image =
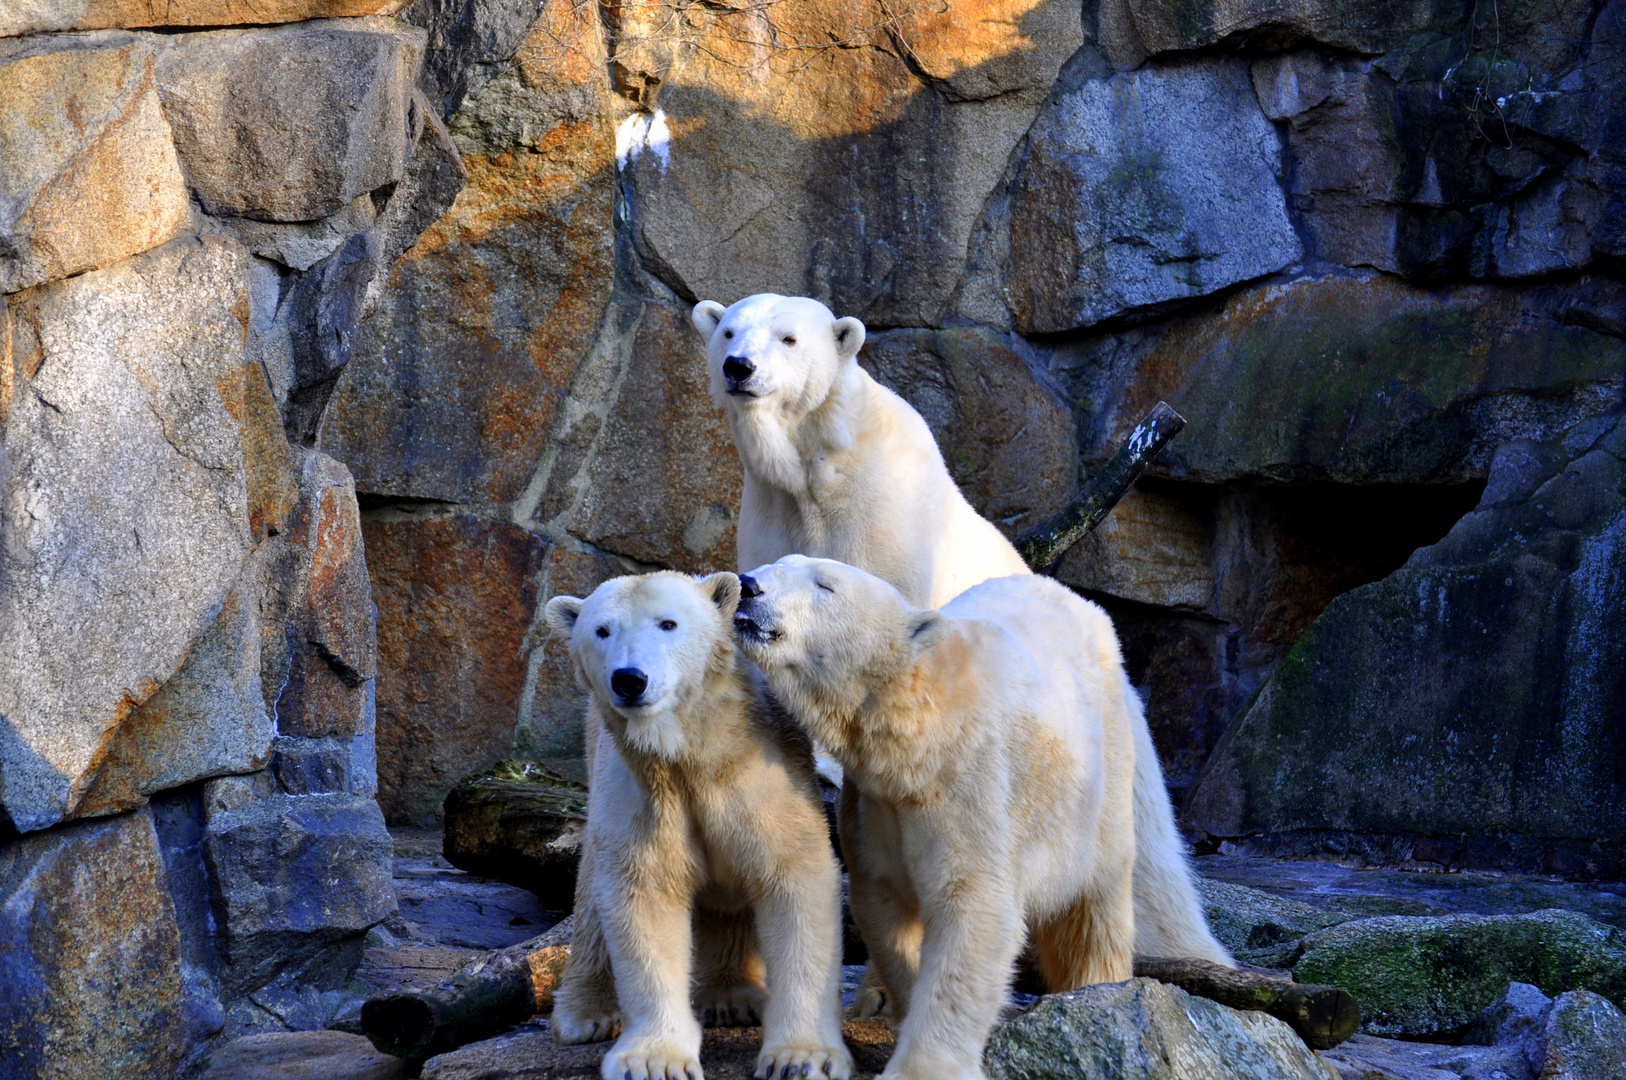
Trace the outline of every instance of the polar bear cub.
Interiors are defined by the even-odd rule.
[[[765,1038],[755,1075],[814,1072],[845,1080],[853,1063],[840,1035],[840,881],[814,776],[810,741],[765,697],[759,673],[739,655],[731,623],[739,594],[739,578],[725,572],[700,580],[670,572],[608,580],[585,599],[554,596],[544,610],[553,632],[567,638],[578,681],[589,691],[588,753],[591,778],[571,955],[556,998],[553,1024],[561,1042],[585,1042],[622,1032],[602,1063],[604,1080],[700,1080],[701,1029],[690,1001],[693,980],[701,1009],[726,1021],[749,1019],[760,1009]]]
[[[737,562],[742,571],[792,553],[832,558],[861,567],[895,584],[913,603],[938,606],[986,578],[1030,572],[1011,543],[968,504],[953,481],[929,427],[912,406],[875,380],[855,362],[866,332],[857,318],[838,319],[817,300],[766,293],[750,296],[728,307],[705,300],[692,309],[693,324],[707,338],[711,394],[728,419],[744,468],[744,489],[737,533]]]
[[[1116,638],[1105,612],[1049,579],[1026,574],[978,584],[938,611],[915,608],[891,585],[859,569],[829,560],[790,556],[741,576],[742,596],[734,619],[744,650],[761,668],[770,686],[847,771],[839,822],[848,860],[850,904],[901,1029],[886,1078],[979,1078],[982,1048],[1005,998],[1018,950],[1030,939],[1049,990],[1130,978],[1135,935],[1134,865],[1149,849],[1164,888],[1163,909],[1182,907],[1192,954],[1230,961],[1206,927],[1163,791],[1161,820],[1143,831],[1135,786],[1147,760],[1157,765],[1139,702],[1124,675]]]

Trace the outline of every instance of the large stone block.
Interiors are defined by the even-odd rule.
[[[359,196],[401,179],[412,149],[408,109],[423,44],[423,32],[383,19],[372,22],[314,22],[267,30],[229,30],[172,37],[157,61],[159,89],[191,187],[207,212],[272,221],[306,221],[335,214]]]
[[[537,128],[493,137],[493,144],[463,140],[469,180],[451,207],[399,261],[362,328],[357,352],[339,383],[322,432],[322,447],[354,469],[360,490],[374,494],[464,502],[505,502],[521,494],[543,450],[576,366],[598,332],[613,279],[613,131],[602,117],[556,121],[525,78],[501,78],[471,103],[464,124],[477,124],[483,107],[503,114],[535,104]]]
[[[858,359],[878,380],[901,395],[922,414],[931,428],[955,482],[977,511],[1013,536],[1064,507],[1075,489],[1077,454],[1071,414],[1054,392],[1035,375],[1014,340],[983,328],[884,332],[869,337]]]
[[[191,223],[186,185],[156,90],[152,42],[133,35],[113,35],[0,42],[0,100],[7,102],[0,120],[0,294],[110,264],[173,239]]]
[[[1420,550],[1396,574],[1335,599],[1288,655],[1246,713],[1231,726],[1196,782],[1186,822],[1213,835],[1313,839],[1353,834],[1393,834],[1430,848],[1429,860],[1450,866],[1483,865],[1589,876],[1619,874],[1626,848],[1626,792],[1619,781],[1626,764],[1626,640],[1611,630],[1626,608],[1626,424],[1607,418],[1581,423],[1553,444],[1512,443],[1497,455],[1482,502],[1437,544]]]
[[[86,1077],[167,1077],[177,1070],[190,1050],[183,994],[180,938],[150,811],[143,809],[131,814],[27,836],[0,849],[0,1069],[6,1076],[42,1080],[79,1080]]]
[[[1587,312],[1617,309],[1626,296],[1612,281],[1588,277],[1560,287],[1419,289],[1386,276],[1309,278],[1237,292],[1219,311],[1179,318],[1164,326],[1109,339],[1067,374],[1093,411],[1083,442],[1088,463],[1103,464],[1126,432],[1159,400],[1166,400],[1188,419],[1188,426],[1161,454],[1156,467],[1169,476],[1212,483],[1254,478],[1276,482],[1326,480],[1347,483],[1456,483],[1483,478],[1498,444],[1517,437],[1552,438],[1580,419],[1611,410],[1621,401],[1618,374],[1626,364],[1626,342],[1592,329]]]
[[[221,986],[226,995],[237,996],[262,988],[281,972],[359,936],[397,910],[391,874],[393,846],[377,804],[371,798],[342,794],[278,794],[268,773],[210,781],[205,787],[203,852],[214,879],[222,965]]]
[[[973,246],[972,265],[960,305],[965,314],[987,321],[1012,322],[1021,332],[1056,332],[1087,326],[1116,315],[1204,294],[1282,269],[1303,252],[1287,213],[1279,136],[1258,105],[1245,62],[1214,58],[1155,64],[1134,72],[1090,77],[1062,89],[1035,123],[1014,170],[1007,197],[996,201]]]
[[[1260,1012],[1241,1012],[1148,978],[1044,996],[1036,1007],[995,1032],[984,1051],[984,1068],[993,1080],[1277,1080],[1334,1080],[1338,1076],[1282,1022]]]
[[[730,302],[759,290],[809,295],[878,326],[939,326],[961,272],[972,228],[1062,66],[1084,42],[1080,7],[1057,0],[987,0],[909,9],[896,20],[882,19],[863,0],[824,0],[758,9],[696,9],[678,35],[662,35],[651,12],[628,8],[619,33],[644,45],[617,58],[622,91],[656,113],[629,117],[623,129],[632,228],[642,263],[682,297]]]
[[[161,5],[145,0],[27,0],[0,11],[0,37],[74,30],[158,27],[217,27],[244,24],[260,25],[317,19],[395,14],[412,0],[218,0],[169,0]]]
[[[177,672],[206,629],[217,621],[253,543],[244,463],[246,255],[232,243],[185,240],[117,265],[13,295],[8,304],[16,385],[3,431],[0,584],[0,748],[4,805],[19,829],[38,829],[76,813],[112,749],[127,735],[141,744],[139,754],[119,757],[131,770],[120,782],[138,791],[187,779],[171,767],[193,752],[186,744],[217,737],[192,725],[160,724],[180,742],[155,745],[136,736],[142,705]],[[252,679],[230,658],[253,631],[221,625],[220,693],[238,695]],[[251,737],[225,741],[204,753],[222,771],[252,768],[266,748]],[[251,734],[257,721],[239,716],[236,731]],[[200,722],[215,706],[194,697]]]
[[[443,797],[460,777],[509,755],[526,671],[520,645],[532,621],[538,596],[536,579],[546,553],[546,542],[516,525],[466,516],[426,520],[372,520],[364,523],[379,624],[378,731],[379,801],[391,821],[411,824],[439,814]]]

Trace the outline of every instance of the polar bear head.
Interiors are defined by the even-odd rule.
[[[708,364],[712,395],[720,408],[734,410],[771,409],[787,417],[805,416],[819,406],[852,365],[865,337],[864,323],[853,317],[837,319],[825,305],[809,298],[766,293],[749,296],[727,308],[709,299],[696,305],[691,315],[695,326],[708,340]]]
[[[947,635],[949,619],[939,611],[915,609],[893,585],[867,572],[838,561],[789,555],[740,576],[740,598],[732,621],[744,652],[762,671],[799,717],[812,726],[825,707],[853,695],[864,696],[875,682],[907,669]],[[828,742],[834,741],[830,734],[815,729],[814,735]]]
[[[558,595],[547,602],[544,615],[553,634],[567,638],[578,682],[609,709],[612,731],[639,750],[670,760],[682,755],[688,737],[684,707],[699,698],[709,679],[735,663],[735,641],[730,625],[740,593],[739,579],[733,573],[718,573],[702,579],[665,571],[646,575],[621,577],[604,582],[587,599]]]

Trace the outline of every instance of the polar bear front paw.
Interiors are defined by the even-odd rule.
[[[696,1005],[705,1027],[720,1026],[748,1027],[760,1025],[762,1013],[766,1000],[766,994],[761,987],[746,983],[729,987],[702,991],[697,997]]]
[[[609,1040],[618,1034],[623,1024],[623,1016],[616,1009],[590,1010],[577,1013],[556,1008],[552,1018],[552,1027],[558,1042],[569,1045]]]
[[[632,1040],[627,1049],[622,1049],[620,1042],[606,1054],[602,1067],[603,1080],[704,1080],[702,1069],[695,1053],[685,1049],[668,1040],[657,1038]]]
[[[765,1046],[760,1055],[754,1076],[760,1080],[789,1080],[797,1077],[821,1080],[850,1080],[854,1059],[838,1038],[834,1046],[786,1043],[773,1046]]]

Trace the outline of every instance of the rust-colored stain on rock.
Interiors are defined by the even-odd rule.
[[[466,516],[424,521],[367,521],[363,526],[379,622],[379,674],[377,685],[378,800],[390,822],[411,823],[438,814],[445,795],[459,778],[506,756],[511,750],[525,676],[525,660],[520,647],[535,612],[538,576],[547,550],[544,541],[516,525]]]

